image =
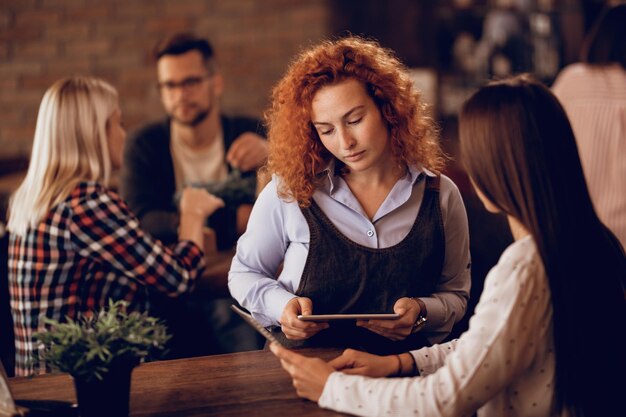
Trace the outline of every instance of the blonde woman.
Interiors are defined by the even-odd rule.
[[[126,134],[122,125],[117,91],[99,78],[73,77],[56,81],[45,94],[40,107],[29,168],[25,179],[11,199],[8,226],[10,233],[9,256],[9,283],[15,334],[16,358],[16,376],[23,376],[46,372],[45,366],[38,361],[38,347],[33,341],[32,334],[45,328],[44,318],[60,319],[90,312],[103,306],[109,298],[128,300],[133,309],[146,309],[146,287],[151,286],[172,296],[187,292],[203,267],[202,240],[202,226],[207,216],[223,205],[221,200],[200,189],[189,189],[183,192],[178,244],[172,251],[140,230],[136,219],[118,195],[106,187],[112,170],[119,167]]]

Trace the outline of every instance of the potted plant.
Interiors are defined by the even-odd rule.
[[[128,303],[124,301],[110,302],[108,308],[89,316],[84,316],[75,320],[68,318],[62,323],[55,320],[46,319],[49,330],[38,333],[34,336],[44,347],[42,357],[50,367],[70,374],[73,378],[81,417],[120,416],[128,416],[131,376],[133,368],[146,358],[153,358],[164,353],[166,343],[170,337],[167,333],[165,325],[155,318],[149,316],[145,313],[127,312]]]

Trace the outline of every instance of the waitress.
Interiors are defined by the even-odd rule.
[[[392,53],[372,41],[351,37],[321,44],[301,54],[273,90],[272,106],[267,113],[269,152],[266,174],[273,176],[255,203],[245,235],[240,238],[229,275],[229,288],[234,298],[289,346],[315,346],[352,347],[379,353],[399,352],[442,341],[465,312],[470,288],[470,262],[467,217],[459,191],[450,179],[440,174],[444,161],[434,125],[405,68]],[[296,317],[301,314],[395,313],[400,317],[393,320],[362,320],[354,322],[305,322]]]

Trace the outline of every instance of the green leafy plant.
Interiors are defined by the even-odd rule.
[[[157,319],[144,313],[135,312],[127,313],[128,302],[123,301],[109,301],[109,307],[87,317],[81,317],[76,320],[66,317],[66,322],[61,323],[55,320],[44,319],[50,329],[33,335],[44,347],[41,357],[50,367],[70,374],[75,378],[89,381],[95,378],[101,380],[112,366],[134,366],[145,358],[155,358],[165,353],[165,346],[170,337],[167,333],[166,326]]]

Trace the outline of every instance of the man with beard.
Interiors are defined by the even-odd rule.
[[[215,229],[218,249],[227,249],[233,246],[237,238],[236,215],[237,207],[243,203],[253,204],[255,188],[236,191],[237,186],[246,187],[255,177],[255,169],[264,163],[267,153],[267,142],[259,135],[261,127],[258,120],[240,117],[228,117],[220,113],[220,100],[225,82],[218,69],[210,42],[190,34],[177,34],[158,44],[155,50],[160,96],[167,115],[166,119],[143,127],[128,139],[126,146],[121,186],[121,192],[131,208],[138,217],[143,228],[165,243],[175,242],[178,221],[176,193],[186,185],[205,186],[225,200],[226,207],[212,215],[208,224]]]
[[[205,188],[225,201],[225,207],[215,212],[209,219],[209,225],[215,232],[218,250],[231,249],[245,227],[256,190],[256,169],[264,163],[267,155],[267,143],[260,133],[261,126],[258,120],[223,115],[220,110],[220,100],[224,87],[224,81],[216,63],[212,47],[208,41],[189,33],[179,33],[159,42],[154,51],[161,101],[167,114],[166,119],[146,125],[133,134],[126,143],[120,191],[130,207],[139,219],[142,228],[166,244],[176,242],[178,222],[178,195],[186,185],[191,185]],[[240,333],[249,331],[244,324],[241,329],[231,333],[230,325],[241,323],[228,310],[231,299],[216,299],[208,303],[191,298],[184,305],[168,300],[156,300],[154,313],[166,319],[174,336],[171,349],[173,357],[252,349],[256,347],[256,336],[248,337]],[[188,329],[191,307],[208,317],[218,340],[204,343],[213,345],[210,350],[196,346],[190,350],[182,335],[189,329],[196,333],[204,332],[201,328]],[[214,329],[219,321],[221,329]]]

